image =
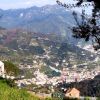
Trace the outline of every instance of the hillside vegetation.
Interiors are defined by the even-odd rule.
[[[3,61],[5,67],[6,73],[6,74],[11,75],[17,76],[18,75],[20,71],[16,65],[9,61]]]
[[[14,86],[15,87],[11,87],[10,83],[9,85],[9,80],[4,79],[0,77],[0,100],[62,100],[59,98],[48,98],[50,97],[45,98],[41,98],[35,95],[31,94],[31,91],[30,93],[28,92],[24,89],[19,89]],[[74,99],[70,98],[66,99],[68,98],[64,99],[65,100],[79,100],[75,98],[76,99],[72,98]]]
[[[15,88],[11,88],[6,82],[6,80],[0,79],[0,100],[43,100],[39,98],[28,93],[27,92],[26,90],[19,89]]]

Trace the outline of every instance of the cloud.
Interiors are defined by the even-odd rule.
[[[56,4],[56,0],[10,0],[12,1],[8,0],[0,0],[0,8],[5,9],[18,8],[24,8],[32,6],[42,6],[48,4]],[[9,2],[8,3],[8,1],[9,1]]]
[[[32,5],[41,6],[48,4],[56,4],[56,0],[25,0],[24,4],[28,5]]]

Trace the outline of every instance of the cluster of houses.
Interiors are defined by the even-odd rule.
[[[99,68],[95,68],[92,70],[84,69],[86,68],[77,69],[73,70],[75,69],[63,68],[63,70],[61,72],[61,76],[62,80],[66,81],[66,83],[73,82],[77,82],[75,81],[79,82],[86,79],[93,79],[96,75],[100,74],[100,68],[98,67]]]
[[[21,79],[14,82],[17,83],[18,87],[20,87],[20,89],[22,85],[29,85],[34,84],[39,85],[52,84],[52,86],[54,86],[60,82],[68,79],[65,78],[68,77],[68,76],[70,72],[69,73],[68,69],[64,68],[61,72],[61,76],[59,77],[48,78],[47,76],[39,71],[39,68],[38,70],[34,72],[34,75],[35,77],[31,79]],[[68,89],[64,95],[67,97],[69,97],[80,98],[80,92],[78,89],[74,88],[69,88],[71,89]],[[4,63],[1,61],[0,62],[0,75],[1,77],[5,77]],[[55,94],[57,95],[53,95],[56,96],[58,95],[59,98],[59,95],[59,94]],[[96,73],[94,72],[93,71],[94,74],[93,75]],[[96,98],[92,99],[95,100],[95,99]],[[82,98],[84,97],[81,97],[81,99]]]
[[[99,69],[95,69],[92,71],[91,72],[87,71],[88,72],[84,71],[84,70],[79,73],[74,72],[76,71],[71,71],[65,68],[63,68],[62,72],[61,70],[61,75],[56,77],[52,77],[50,78],[46,75],[45,74],[40,72],[39,69],[37,70],[33,73],[34,75],[34,77],[29,79],[24,79],[18,80],[16,81],[17,85],[21,88],[21,84],[24,84],[26,86],[32,84],[34,84],[44,86],[45,84],[49,84],[50,85],[55,86],[59,83],[63,83],[64,82],[68,83],[73,82],[77,82],[87,79],[92,79],[97,75],[99,74],[100,70]]]
[[[33,81],[39,80],[37,81],[40,81],[35,83],[38,84],[44,84],[45,82],[45,78],[47,78],[46,75],[43,79],[43,76],[41,79],[41,75],[42,76],[44,75],[41,73],[39,73],[39,69],[38,71],[34,73],[37,77],[36,76],[36,80],[33,79]],[[70,96],[73,97],[71,96],[78,97],[80,96],[80,93],[77,89],[73,88],[74,89],[70,89],[66,94],[66,96]],[[5,73],[4,68],[4,64],[1,60],[0,63],[0,76],[4,77]],[[28,82],[24,79],[23,81],[21,80],[18,82],[24,82],[25,84],[25,81],[28,86]],[[38,83],[41,81],[43,83]],[[28,80],[29,82],[30,85],[30,80]],[[20,86],[20,85],[19,84],[19,86]]]

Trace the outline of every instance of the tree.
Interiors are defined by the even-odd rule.
[[[97,9],[99,8],[100,10],[100,1],[98,0],[87,0],[87,2],[94,2],[94,8]],[[79,6],[85,1],[83,0],[77,0],[80,1],[76,4]]]
[[[19,74],[19,70],[18,67],[11,62],[9,61],[2,61],[4,62],[4,66],[6,73],[6,74],[10,75],[14,75],[15,76]]]
[[[88,41],[91,40],[94,48],[96,50],[100,49],[100,0],[87,0],[87,2],[93,2],[93,6],[92,15],[90,18],[87,17],[84,10],[82,12],[82,16],[81,14],[82,19],[82,23],[81,24],[78,20],[77,13],[75,12],[73,12],[73,15],[75,20],[77,24],[77,26],[72,28],[73,36],[76,38],[80,38],[80,39],[82,38],[86,40],[84,41]],[[85,0],[79,0],[74,6],[74,4],[70,6],[73,7],[79,7],[84,1]],[[66,8],[70,7],[68,6],[70,5],[68,5],[64,3],[64,4],[58,0],[57,1],[58,5],[60,5]]]

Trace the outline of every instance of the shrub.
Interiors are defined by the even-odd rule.
[[[19,68],[11,62],[9,61],[2,61],[4,62],[4,66],[5,70],[8,75],[12,75],[17,76],[19,73]]]
[[[83,100],[91,100],[89,99],[91,98],[87,97]]]
[[[32,95],[29,93],[28,94],[26,90],[18,89],[11,87],[13,88],[9,87],[10,86],[6,83],[5,78],[4,80],[0,80],[0,100],[40,100],[40,98],[36,96]]]

